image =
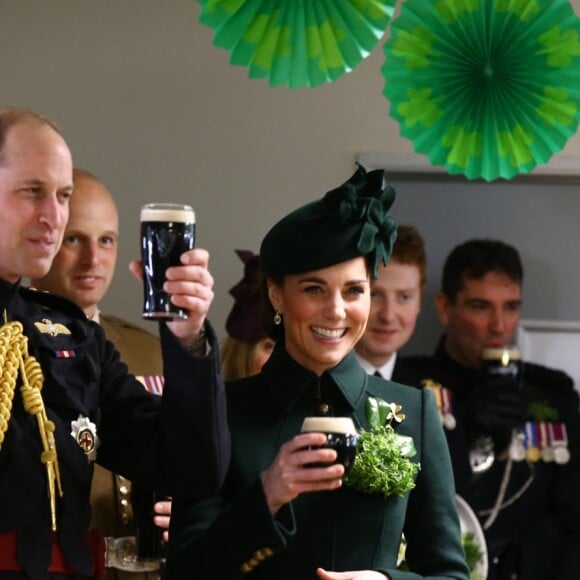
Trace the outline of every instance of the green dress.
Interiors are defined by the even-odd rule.
[[[467,579],[469,575],[461,543],[450,457],[432,393],[369,376],[360,367],[353,352],[320,378],[293,360],[280,342],[260,374],[227,384],[228,412],[232,443],[232,457],[226,480],[218,495],[202,501],[174,498],[167,566],[169,580],[234,580],[238,579],[289,580],[315,580],[317,567],[338,571],[373,569],[387,572],[393,578],[442,578]],[[328,403],[332,416],[351,416],[358,427],[368,428],[364,407],[368,396],[377,396],[400,405],[407,418],[395,428],[399,434],[412,437],[418,453],[412,458],[421,464],[414,490],[401,496],[384,497],[355,491],[345,486],[337,490],[302,494],[285,506],[274,517],[269,512],[259,477],[272,463],[281,445],[299,432],[304,417],[315,414],[321,402]],[[396,567],[402,531],[407,539],[406,559],[413,572],[398,571]]]

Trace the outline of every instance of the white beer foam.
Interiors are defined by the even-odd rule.
[[[303,422],[301,430],[303,432],[341,433],[342,434],[356,434],[356,430],[353,422],[350,417],[306,417]]]
[[[509,363],[509,360],[521,360],[521,354],[518,348],[514,347],[507,347],[503,348],[499,347],[495,348],[490,347],[483,350],[482,355],[482,360],[507,360]]]
[[[195,218],[195,211],[191,208],[177,208],[173,209],[169,208],[152,208],[144,207],[141,211],[141,221],[146,222],[167,222],[190,223],[196,223]]]

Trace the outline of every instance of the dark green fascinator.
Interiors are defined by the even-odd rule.
[[[373,277],[377,276],[379,262],[386,264],[391,254],[396,237],[396,222],[387,213],[395,198],[395,190],[385,183],[385,172],[381,170],[368,172],[360,165],[353,176],[342,185],[328,192],[323,198],[309,203],[293,211],[273,226],[263,239],[260,250],[260,259],[267,276],[278,276],[302,273],[324,268],[370,254]]]

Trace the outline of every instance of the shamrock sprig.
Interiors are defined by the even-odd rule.
[[[416,450],[412,438],[397,434],[391,423],[401,423],[406,418],[401,406],[394,403],[389,403],[378,397],[368,397],[365,406],[365,413],[370,427],[369,431],[361,430],[358,443],[358,451],[352,470],[344,481],[347,485],[358,491],[371,494],[380,494],[386,497],[393,495],[401,496],[415,487],[414,478],[421,466],[417,463],[412,462],[410,458],[416,454]]]

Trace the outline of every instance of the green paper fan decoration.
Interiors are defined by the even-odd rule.
[[[386,79],[384,94],[391,103],[390,113],[400,124],[401,134],[411,140],[416,151],[427,155],[433,165],[444,166],[450,174],[462,174],[471,179],[481,178],[490,181],[500,177],[509,179],[518,174],[530,172],[536,165],[546,163],[576,131],[580,118],[580,21],[567,0],[405,0],[399,15],[391,24],[391,35],[384,47],[386,59],[381,71]]]
[[[288,85],[293,89],[305,86],[314,87],[323,83],[336,81],[343,74],[353,70],[373,49],[383,34],[392,16],[396,0],[200,0],[202,7],[199,21],[215,30],[214,44],[230,51],[230,63],[248,68],[250,78],[267,78],[271,86]]]

